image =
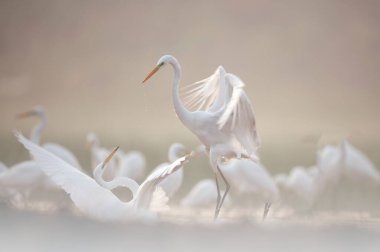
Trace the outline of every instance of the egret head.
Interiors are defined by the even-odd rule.
[[[164,66],[168,64],[172,64],[176,62],[177,62],[175,58],[173,56],[169,55],[164,55],[158,60],[157,64],[148,74],[145,78],[142,83],[144,83],[149,79],[159,70]]]
[[[32,116],[41,116],[41,117],[45,115],[45,112],[43,107],[39,105],[35,106],[32,109],[21,113],[16,116],[18,118],[24,118]]]
[[[169,160],[171,163],[178,159],[178,158],[182,157],[191,153],[185,146],[179,143],[173,143],[169,148],[168,156]]]
[[[113,149],[113,150],[102,163],[101,168],[104,169],[106,165],[107,165],[114,155],[119,148],[119,146]]]

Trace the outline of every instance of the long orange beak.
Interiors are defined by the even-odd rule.
[[[36,113],[32,110],[24,112],[23,112],[16,115],[16,118],[19,119],[28,117],[36,115]]]
[[[145,78],[142,82],[143,83],[144,83],[154,75],[160,68],[163,64],[160,64],[156,66]]]
[[[119,148],[119,146],[113,149],[113,150],[107,157],[103,162],[102,168],[104,168],[107,164],[112,158],[116,152]]]

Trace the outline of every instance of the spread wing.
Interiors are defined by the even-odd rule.
[[[25,138],[21,133],[17,132],[15,134],[18,139],[30,153],[42,170],[59,186],[70,195],[71,198],[74,203],[84,214],[96,219],[105,220],[112,220],[119,219],[126,207],[112,192],[100,186],[90,177],[64,161],[58,157]]]
[[[187,155],[177,159],[177,160],[170,164],[166,166],[162,166],[162,167],[152,172],[142,184],[141,184],[136,197],[136,206],[140,208],[148,208],[152,199],[152,196],[155,190],[157,185],[164,179],[179,169],[191,159],[194,155],[194,153]]]
[[[75,156],[71,151],[64,147],[58,144],[54,143],[45,143],[44,145],[43,143],[43,148],[56,155],[68,163],[76,167],[80,170],[82,170],[81,166],[80,166],[79,162]]]
[[[222,108],[225,104],[224,99],[227,94],[228,88],[224,85],[225,77],[225,71],[223,67],[219,66],[213,74],[207,78],[197,82],[184,86],[181,90],[182,97],[185,105],[189,110],[194,111],[207,111],[214,112]]]
[[[236,137],[244,151],[250,156],[256,156],[256,151],[260,144],[256,129],[256,125],[254,112],[251,104],[249,99],[244,90],[244,83],[236,76],[232,74],[227,73],[225,78],[226,82],[232,89],[232,94],[230,99],[224,111],[220,117],[218,121],[218,125],[220,129],[224,129],[231,130]]]
[[[230,73],[226,73],[223,67],[219,66],[213,75],[203,80],[186,86],[182,89],[185,105],[189,110],[196,111],[204,111],[220,113],[218,123],[219,129],[224,130],[232,131],[237,140],[240,144],[242,149],[242,153],[256,158],[256,151],[260,144],[256,129],[256,125],[254,113],[249,99],[244,90],[244,83],[236,76]]]

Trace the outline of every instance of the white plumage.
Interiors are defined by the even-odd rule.
[[[58,156],[75,167],[81,170],[81,167],[77,159],[71,151],[61,145],[54,143],[47,143],[41,144],[42,133],[45,129],[47,127],[48,121],[46,113],[42,106],[35,106],[30,110],[22,113],[17,116],[21,118],[32,116],[37,116],[40,120],[38,124],[32,129],[30,138],[32,142],[41,146],[50,152],[51,152]]]
[[[21,135],[20,133],[16,133],[17,138],[29,151],[38,164],[45,173],[48,176],[59,186],[68,193],[76,206],[86,215],[99,220],[116,221],[121,221],[138,218],[149,219],[156,217],[152,212],[148,211],[149,205],[157,184],[176,170],[190,159],[191,155],[183,157],[177,160],[172,164],[159,170],[152,174],[145,180],[134,194],[135,196],[131,201],[126,203],[121,201],[109,190],[99,185],[90,177],[64,161],[58,157],[35,144]],[[106,160],[99,164],[102,168],[107,164],[108,160],[112,157],[113,152]]]
[[[205,79],[185,87],[184,101],[185,106],[180,97],[179,83],[181,76],[181,67],[177,60],[171,55],[165,55],[159,59],[157,65],[147,76],[143,82],[145,82],[165,65],[170,64],[174,70],[174,79],[172,87],[172,95],[175,112],[184,125],[195,134],[208,150],[211,166],[216,177],[220,174],[226,185],[226,191],[222,198],[218,197],[215,212],[215,219],[218,215],[221,207],[229,189],[229,185],[222,175],[217,163],[219,158],[224,157],[228,158],[243,157],[258,160],[256,151],[259,145],[254,114],[251,104],[243,89],[244,83],[236,76],[225,71],[223,67],[218,67],[214,74]]]
[[[214,181],[210,179],[205,179],[200,181],[190,190],[190,191],[180,202],[181,206],[186,207],[195,208],[208,207],[214,204],[217,196],[217,190],[216,186],[215,181]]]

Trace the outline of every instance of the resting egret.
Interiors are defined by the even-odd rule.
[[[211,206],[214,202],[216,197],[217,197],[217,190],[216,185],[214,181],[210,179],[205,179],[200,181],[190,190],[190,191],[181,201],[181,206],[185,207],[198,208]]]
[[[278,199],[279,194],[278,189],[274,181],[265,168],[259,163],[250,159],[241,159],[233,158],[226,160],[221,160],[218,162],[218,166],[232,186],[237,189],[238,193],[245,195],[254,196],[258,198],[265,204],[263,217],[264,219],[267,215],[270,207],[272,203]]]
[[[0,175],[0,193],[3,198],[9,199],[13,200],[16,196],[21,196],[22,201],[26,201],[32,191],[44,183],[45,175],[34,161],[25,161],[10,167],[4,171]]]
[[[41,120],[32,130],[30,138],[33,143],[40,145],[41,143],[41,136],[48,123],[47,116],[43,107],[41,106],[34,106],[31,110],[18,114],[17,118],[23,118],[32,116],[36,116]],[[58,156],[67,162],[71,164],[79,169],[82,169],[78,161],[71,151],[64,147],[58,144],[54,143],[44,143],[42,147]]]
[[[301,166],[297,166],[291,169],[289,175],[285,179],[281,176],[277,176],[275,180],[276,184],[281,192],[282,199],[294,208],[305,210],[309,210],[313,205],[315,203],[317,190],[317,182],[316,178],[311,175],[308,170]],[[313,172],[314,168],[311,172]]]
[[[344,178],[343,189],[344,187],[344,198],[350,200],[343,203],[345,208],[350,207],[357,210],[378,212],[380,207],[378,199],[379,199],[380,185],[380,172],[365,154],[346,140],[342,142],[340,147],[343,157],[342,162]]]
[[[128,153],[124,153],[121,149],[115,156],[115,158],[117,161],[118,166],[115,177],[127,177],[137,181],[141,181],[143,179],[146,163],[145,156],[139,151],[129,151]]]
[[[326,146],[318,152],[317,161],[317,165],[320,171],[315,179],[316,183],[317,199],[319,204],[323,203],[335,207],[338,205],[339,200],[343,200],[344,208],[347,209],[347,204],[350,203],[350,204],[354,203],[355,207],[363,205],[364,194],[368,198],[371,191],[373,192],[380,184],[380,173],[368,158],[356,148],[347,141],[343,141],[339,146]],[[356,195],[357,201],[353,200]],[[348,203],[347,198],[351,198]],[[360,204],[356,204],[355,202],[361,202]]]
[[[172,98],[176,114],[184,125],[195,134],[204,145],[208,151],[211,165],[215,176],[218,190],[217,202],[215,212],[215,219],[217,217],[229,190],[230,186],[218,166],[218,160],[222,157],[230,158],[237,157],[246,157],[254,160],[257,159],[256,151],[259,145],[258,135],[257,137],[255,119],[252,107],[247,95],[243,90],[244,84],[238,77],[230,73],[226,73],[222,66],[218,67],[214,74],[205,79],[188,86],[185,100],[187,103],[186,108],[180,97],[179,83],[181,76],[181,67],[177,60],[171,55],[165,55],[159,59],[157,65],[146,77],[143,81],[143,84],[165,65],[171,65],[174,70],[174,79],[172,87]],[[226,185],[226,191],[221,198],[217,176],[219,173]]]
[[[15,132],[18,139],[30,153],[44,172],[58,185],[69,194],[75,205],[86,215],[99,220],[114,221],[124,221],[133,218],[150,218],[155,217],[153,213],[148,210],[152,197],[158,183],[177,170],[193,156],[190,155],[184,156],[173,163],[153,173],[137,188],[130,188],[134,196],[132,200],[128,202],[122,202],[109,190],[101,186],[93,179],[66,162],[27,139],[21,133]],[[107,164],[118,149],[114,149],[104,161],[99,164],[99,169],[103,169]]]
[[[318,181],[321,183],[323,182],[326,186],[331,187],[336,187],[339,183],[343,175],[342,158],[343,160],[342,152],[337,146],[327,145],[317,152],[317,166],[321,172],[319,179],[324,181]]]
[[[367,185],[371,185],[376,187],[380,186],[380,173],[374,165],[359,149],[356,148],[346,140],[342,142],[340,148],[344,157],[342,160],[344,169],[344,174],[347,179],[355,183],[360,184],[362,183]]]
[[[35,161],[30,160],[19,163],[10,167],[6,170],[0,173],[0,194],[2,198],[15,202],[15,200],[22,202],[25,205],[31,194],[37,189],[41,189],[50,193],[55,192],[59,189],[42,171]]]
[[[159,185],[163,190],[170,199],[178,190],[181,187],[183,179],[183,169],[181,168],[174,173],[170,176],[163,180]],[[172,163],[179,158],[186,155],[190,153],[185,146],[179,143],[173,143],[169,148],[168,155],[168,159],[170,163]],[[152,171],[154,171],[158,170],[162,168],[170,164],[168,163],[163,163],[159,165]]]

